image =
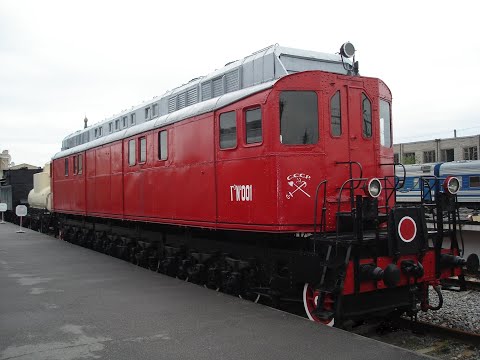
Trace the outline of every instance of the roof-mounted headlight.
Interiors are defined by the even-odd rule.
[[[443,183],[443,187],[445,192],[451,195],[456,195],[460,188],[460,182],[458,178],[452,176],[448,176],[444,181]]]
[[[348,42],[347,42],[343,44],[342,45],[340,49],[340,53],[343,57],[350,58],[355,55],[355,49],[352,43]]]
[[[365,194],[373,198],[377,198],[381,193],[382,189],[382,186],[380,180],[376,178],[369,179],[364,188]]]

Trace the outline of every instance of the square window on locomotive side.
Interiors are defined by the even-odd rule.
[[[78,156],[73,156],[73,175],[77,175],[78,173]]]
[[[256,107],[258,108],[249,109],[245,111],[245,143],[250,145],[251,144],[261,144],[263,140],[262,131],[262,116],[261,107]]]
[[[313,145],[318,143],[319,135],[319,127],[318,102],[317,93],[313,91],[282,91],[280,94],[279,102],[280,138],[280,142],[285,145]]]
[[[146,137],[143,137],[139,138],[139,163],[146,163],[147,149]]]
[[[331,135],[334,137],[338,137],[342,135],[341,109],[341,101],[340,92],[339,90],[330,98],[330,113],[331,117],[330,122]]]
[[[220,133],[219,136],[220,144],[220,149],[232,149],[236,148],[237,144],[237,135],[236,112],[234,111],[224,113],[220,114],[219,121],[219,129]]]
[[[282,91],[280,94],[280,142],[285,145],[313,145],[318,143],[318,100],[316,91]]]
[[[83,172],[83,155],[81,154],[79,155],[78,156],[78,173],[80,176]]]
[[[65,170],[65,177],[68,177],[69,173],[69,161],[68,157],[66,157],[64,162],[65,164],[64,168]]]
[[[128,154],[129,166],[134,166],[136,163],[136,144],[135,139],[133,139],[129,141],[128,148]]]
[[[391,116],[390,103],[384,100],[380,100],[380,142],[382,146],[390,148],[392,147],[392,143],[391,122]]]
[[[362,127],[363,137],[366,139],[371,139],[372,137],[372,109],[371,102],[364,92],[363,94],[362,92]]]
[[[168,159],[168,134],[167,130],[163,130],[165,131],[160,131],[158,134],[158,159],[163,161]]]

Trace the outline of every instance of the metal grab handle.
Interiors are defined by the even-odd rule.
[[[336,161],[335,164],[349,164],[350,166],[350,176],[352,176],[351,166],[352,164],[356,164],[359,168],[360,170],[360,174],[359,178],[363,178],[363,169],[362,165],[358,162],[356,161],[352,161],[342,162]]]
[[[325,228],[325,221],[324,216],[326,209],[325,207],[327,190],[326,188],[327,180],[323,180],[317,185],[315,195],[315,200],[314,205],[315,203],[314,212],[314,234],[316,234],[316,228],[317,222],[316,224],[317,217],[318,197],[319,190],[322,185],[324,185],[324,196],[322,210],[322,222],[323,228]],[[326,229],[321,229],[324,231]]]

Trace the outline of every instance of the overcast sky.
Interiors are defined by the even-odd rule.
[[[27,163],[42,166],[58,151],[65,136],[83,127],[83,117],[87,116],[91,124],[159,95],[198,76],[205,75],[233,60],[239,59],[272,44],[324,52],[337,52],[341,44],[348,40],[355,45],[362,75],[378,77],[385,81],[393,93],[394,141],[401,142],[453,136],[453,129],[457,129],[459,136],[480,133],[480,47],[478,18],[473,1],[306,1],[189,1],[106,1],[0,0],[0,151],[8,148],[15,163]]]

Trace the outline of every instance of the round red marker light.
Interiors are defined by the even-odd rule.
[[[411,242],[415,237],[417,232],[417,227],[415,221],[410,217],[408,216],[404,216],[400,221],[398,225],[398,233],[401,240],[407,243]]]

